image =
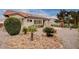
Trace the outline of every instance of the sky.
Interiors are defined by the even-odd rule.
[[[39,14],[48,16],[53,17],[51,16],[56,16],[58,12],[59,14],[60,10],[61,9],[10,9],[12,10],[20,12],[22,12],[34,14]],[[3,16],[4,12],[8,9],[0,9],[0,20],[2,20],[6,17]],[[75,9],[75,10],[79,10],[77,9]],[[73,9],[73,10],[74,10],[74,9]]]

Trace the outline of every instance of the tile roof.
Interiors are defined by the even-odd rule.
[[[19,15],[23,17],[28,17],[29,15],[29,14],[22,12],[18,12],[10,10],[6,10],[8,11],[4,12],[4,15],[9,15],[7,16],[14,15]]]
[[[39,19],[43,18],[44,19],[48,19],[48,17],[46,17],[38,15],[34,15],[29,13],[30,14],[22,12],[18,12],[11,10],[6,10],[4,13],[4,15],[9,15],[7,16],[14,15],[19,15],[23,17],[27,17],[34,18],[39,18]]]

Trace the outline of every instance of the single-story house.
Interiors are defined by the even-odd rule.
[[[4,16],[7,18],[9,17],[17,17],[18,19],[20,19],[21,22],[22,22],[22,27],[26,26],[27,27],[31,25],[35,25],[39,27],[39,26],[45,26],[46,25],[47,26],[48,25],[48,22],[50,19],[48,17],[45,17],[46,16],[34,15],[34,14],[24,13],[24,12],[17,12],[17,11],[13,11],[13,10],[7,10],[4,12]],[[47,25],[46,25],[47,24]]]

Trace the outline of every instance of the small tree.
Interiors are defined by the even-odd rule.
[[[53,34],[51,34],[56,32],[55,29],[49,27],[45,27],[43,30],[43,32],[45,32],[48,37],[51,36],[53,36]]]
[[[11,35],[15,35],[19,34],[19,33],[21,29],[21,24],[20,20],[14,17],[9,17],[11,18],[7,18],[4,22],[4,25],[7,32]]]
[[[28,31],[31,32],[31,41],[33,41],[33,34],[36,30],[36,27],[33,25],[28,27]]]

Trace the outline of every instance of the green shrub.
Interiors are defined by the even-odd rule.
[[[51,24],[51,26],[55,27],[59,27],[59,24]]]
[[[78,28],[78,26],[77,25],[73,25],[73,26],[70,27],[72,28]]]
[[[28,27],[28,31],[31,32],[35,32],[36,30],[36,26],[34,25],[32,25]]]
[[[24,32],[25,35],[27,32],[27,28],[25,27],[24,26],[22,31]]]
[[[21,24],[20,20],[14,17],[9,17],[11,18],[7,18],[4,22],[4,25],[7,32],[11,35],[15,35],[19,34],[19,33],[21,29]]]
[[[46,27],[43,29],[43,33],[44,31],[48,37],[51,36],[53,36],[53,32],[54,34],[56,32],[54,28]]]
[[[64,28],[69,28],[68,24],[64,24]]]

